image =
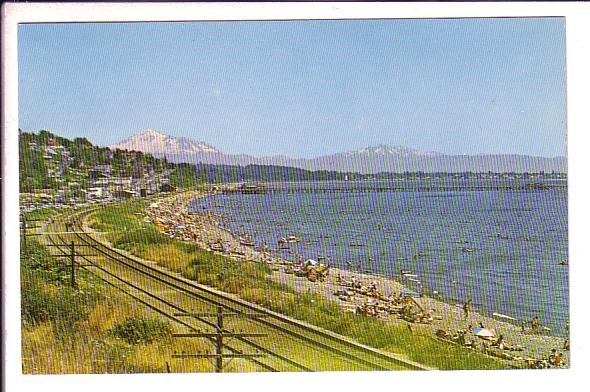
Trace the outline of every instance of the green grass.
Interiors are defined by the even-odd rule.
[[[47,207],[48,208],[44,208],[36,209],[34,210],[23,214],[23,217],[27,220],[46,220],[47,218],[56,214],[57,210],[53,208]]]
[[[242,298],[281,313],[349,337],[373,347],[404,355],[410,359],[440,369],[499,369],[506,368],[505,363],[477,352],[467,350],[457,346],[438,341],[427,332],[422,332],[418,325],[412,333],[403,325],[392,325],[378,319],[346,313],[333,301],[329,301],[317,295],[308,293],[299,293],[286,285],[270,281],[266,276],[270,271],[266,265],[239,261],[209,252],[194,245],[170,238],[160,233],[154,225],[139,221],[137,213],[142,211],[143,207],[140,203],[124,203],[119,206],[111,206],[91,216],[89,220],[105,227],[109,233],[109,239],[114,245],[132,252],[142,258],[153,261],[202,284],[208,285],[238,295]]]
[[[212,366],[205,361],[195,361],[185,364],[172,360],[172,353],[184,350],[191,352],[208,349],[204,342],[196,340],[180,343],[171,339],[172,325],[158,314],[136,304],[128,297],[82,269],[77,272],[77,288],[70,287],[67,275],[56,258],[52,258],[41,244],[31,238],[21,249],[20,266],[21,276],[22,369],[24,374],[123,373],[166,372],[166,361],[171,365],[171,372],[202,371],[212,371]]]
[[[171,338],[172,329],[169,321],[164,321],[157,319],[150,319],[143,317],[128,317],[125,321],[114,325],[111,331],[116,338],[122,339],[128,343],[132,344],[143,343],[150,343],[158,339]]]

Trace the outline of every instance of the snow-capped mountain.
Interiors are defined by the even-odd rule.
[[[213,153],[218,153],[220,152],[208,144],[183,137],[176,138],[154,130],[146,129],[116,144],[109,146],[111,148],[118,148],[124,150],[135,150],[159,156],[188,155],[204,153],[206,154]]]
[[[288,166],[314,171],[323,170],[369,174],[384,172],[414,172],[418,171],[429,172],[462,172],[466,171],[477,172],[533,172],[546,171],[567,172],[567,161],[565,157],[546,158],[521,155],[494,154],[476,155],[449,155],[438,152],[425,152],[403,146],[380,145],[367,147],[358,150],[311,158],[294,158],[285,156],[256,157],[243,154],[237,155],[224,153],[205,143],[182,137],[178,138],[166,135],[157,131],[145,130],[121,142],[109,147],[141,151],[159,157],[165,156],[170,162],[178,162],[235,165],[246,165],[250,164]]]
[[[432,157],[436,156],[443,155],[442,153],[434,152],[426,152],[414,149],[404,146],[376,145],[378,146],[372,146],[366,147],[362,149],[353,151],[346,153],[349,155],[362,155],[385,156],[389,156],[396,155],[394,156],[413,157]]]

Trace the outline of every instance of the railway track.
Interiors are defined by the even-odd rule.
[[[368,370],[426,370],[425,366],[361,344],[342,336],[269,310],[207,286],[201,285],[142,260],[105,245],[83,229],[81,219],[92,210],[87,210],[62,216],[46,227],[46,240],[54,250],[63,254],[70,252],[72,242],[75,248],[82,249],[75,256],[87,270],[144,305],[175,322],[181,328],[190,333],[215,326],[210,319],[200,316],[203,312],[210,313],[219,308],[244,317],[232,317],[225,326],[224,333],[240,329],[267,335],[264,339],[236,337],[225,347],[234,354],[256,351],[262,357],[238,359],[247,362],[264,371]],[[71,233],[61,233],[66,220],[74,222]]]

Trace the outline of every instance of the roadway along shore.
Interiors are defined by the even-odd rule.
[[[262,252],[250,246],[241,245],[239,236],[232,233],[224,228],[223,218],[206,211],[189,212],[189,204],[196,197],[203,197],[204,193],[194,192],[183,192],[152,203],[146,210],[146,220],[154,223],[167,235],[183,240],[193,242],[206,249],[215,248],[215,244],[223,244],[223,254],[242,259],[246,262],[261,262],[268,263],[273,271],[270,279],[286,284],[300,292],[312,292],[339,303],[344,311],[355,311],[360,308],[380,301],[370,296],[357,294],[349,296],[346,302],[334,294],[342,290],[353,291],[347,287],[343,287],[341,283],[354,281],[366,287],[375,286],[382,298],[409,291],[404,285],[394,279],[335,268],[331,268],[328,276],[323,282],[317,281],[313,282],[304,277],[299,277],[285,271],[292,262],[272,256],[270,252]],[[564,365],[569,367],[569,351],[564,348],[566,338],[541,334],[532,334],[528,325],[523,333],[522,327],[473,311],[466,316],[461,304],[451,304],[426,296],[415,299],[414,306],[430,316],[431,322],[415,323],[406,321],[397,315],[387,315],[382,311],[379,316],[392,323],[404,323],[416,334],[435,336],[438,330],[442,330],[452,336],[461,330],[466,331],[465,340],[474,342],[474,349],[484,350],[483,344],[490,346],[491,342],[475,337],[469,327],[475,328],[481,325],[503,336],[503,344],[520,350],[500,350],[496,347],[491,351],[503,353],[516,359],[510,361],[517,365],[532,359],[548,359],[552,349],[564,354]]]

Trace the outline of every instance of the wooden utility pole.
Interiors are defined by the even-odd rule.
[[[39,227],[40,226],[34,225],[29,227],[30,222],[37,222],[41,220],[37,219],[31,219],[27,220],[27,219],[23,213],[22,218],[22,226],[23,244],[23,248],[26,248],[27,242],[27,237],[30,236],[34,236],[38,234],[32,233],[33,234],[27,232],[29,228],[35,229]]]
[[[223,366],[223,358],[222,354],[223,346],[223,307],[218,307],[217,323],[216,328],[218,333],[216,339],[216,356],[217,354],[216,363],[216,372],[222,372]]]
[[[71,277],[70,275],[71,281],[71,285],[74,289],[76,287],[75,274],[75,248],[74,241],[72,241],[71,244]]]
[[[70,244],[65,243],[61,244],[48,244],[44,246],[51,247],[56,247],[60,249],[61,254],[51,254],[50,257],[64,257],[70,259],[69,271],[70,277],[70,282],[72,287],[75,288],[77,287],[75,274],[76,274],[76,267],[85,267],[94,266],[94,263],[80,264],[76,265],[76,256],[84,258],[87,257],[95,257],[97,254],[84,254],[80,253],[76,254],[76,248],[94,248],[95,246],[91,244],[78,244],[76,245],[74,241],[71,241]],[[42,235],[63,234],[65,233],[45,233],[31,234],[34,235]],[[63,262],[65,263],[60,263],[63,269],[68,269],[67,263]],[[61,250],[62,247],[70,247],[70,253],[65,249]]]
[[[26,250],[27,243],[26,241],[27,235],[27,222],[25,217],[23,215],[23,222],[22,220],[23,228],[23,246]]]
[[[180,354],[173,354],[173,358],[187,359],[192,358],[215,358],[215,371],[220,373],[223,372],[224,362],[224,358],[245,358],[262,357],[264,354],[253,353],[249,354],[238,353],[232,354],[224,352],[224,338],[241,337],[267,337],[266,333],[237,333],[228,331],[224,331],[224,316],[231,316],[264,317],[267,315],[261,314],[235,313],[226,313],[222,306],[218,306],[217,313],[178,313],[174,316],[186,316],[199,318],[203,317],[216,317],[216,322],[214,326],[216,332],[179,333],[171,335],[175,338],[184,338],[205,337],[214,340],[215,354]]]

